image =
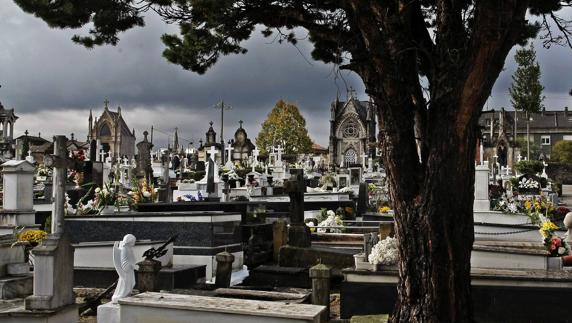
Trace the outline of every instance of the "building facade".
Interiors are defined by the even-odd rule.
[[[121,112],[121,107],[118,107],[117,112],[110,111],[108,107],[108,103],[106,100],[104,110],[100,117],[93,120],[91,111],[90,110],[89,123],[88,142],[93,139],[100,141],[101,148],[113,158],[116,158],[120,156],[128,156],[128,158],[133,158],[135,150],[135,132],[130,130],[123,118]]]
[[[527,120],[525,112],[506,111],[502,107],[501,110],[496,110],[483,111],[479,119],[479,123],[484,151],[484,159],[494,163],[495,157],[501,165],[507,165],[512,167],[515,162],[525,157],[525,148],[527,135]],[[556,143],[563,140],[572,140],[572,114],[566,107],[562,110],[543,111],[539,113],[529,115],[529,130],[531,153],[530,159],[549,159],[553,148]],[[506,164],[504,159],[506,154]]]
[[[375,157],[376,127],[376,122],[373,104],[370,102],[357,100],[352,94],[346,102],[342,102],[337,99],[331,104],[330,130],[329,143],[329,161],[331,165],[338,165],[349,166],[358,164],[362,164],[363,156],[371,157]]]

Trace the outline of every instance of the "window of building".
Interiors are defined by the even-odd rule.
[[[357,155],[355,150],[353,149],[348,149],[345,154],[344,159],[346,165],[348,165],[355,164],[357,159]]]
[[[542,136],[541,137],[541,145],[550,145],[551,143],[550,136],[548,135],[544,135]]]
[[[486,119],[485,122],[485,124],[488,128],[491,124],[491,119]]]
[[[343,130],[343,137],[346,138],[354,138],[358,137],[359,133],[358,127],[357,126],[355,122],[351,121],[345,124]]]

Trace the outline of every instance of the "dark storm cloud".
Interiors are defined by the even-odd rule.
[[[159,130],[171,134],[177,126],[181,137],[197,141],[204,136],[210,120],[214,120],[216,132],[220,132],[219,112],[211,107],[222,99],[234,108],[225,115],[225,139],[231,138],[238,124],[238,120],[243,120],[250,137],[254,138],[267,114],[278,99],[284,99],[297,104],[306,118],[310,134],[316,142],[327,146],[329,106],[339,90],[342,99],[347,96],[344,81],[334,78],[332,66],[313,61],[309,65],[311,45],[303,41],[299,42],[299,50],[290,45],[269,44],[271,39],[262,38],[258,32],[246,44],[249,54],[223,57],[216,66],[201,76],[168,63],[162,57],[163,46],[159,38],[164,33],[177,33],[176,26],[165,24],[155,17],[148,17],[146,27],[131,30],[121,35],[121,41],[117,47],[107,46],[89,50],[70,42],[71,35],[82,31],[50,29],[42,20],[22,12],[11,0],[6,0],[0,6],[0,85],[0,100],[8,107],[14,107],[20,118],[15,128],[18,135],[28,128],[33,134],[41,131],[46,134],[69,133],[74,132],[79,138],[86,135],[88,109],[94,109],[94,114],[100,115],[105,97],[109,99],[113,108],[121,104],[125,120],[139,133],[153,125]],[[546,88],[547,106],[557,108],[567,105],[572,71],[572,50],[565,48],[543,49],[537,44],[538,55],[543,71],[543,83]],[[513,51],[507,59],[505,70],[496,84],[489,102],[490,107],[509,106],[507,91],[514,68]],[[361,81],[354,75],[345,75],[347,84],[356,88],[360,99],[366,99]],[[157,131],[156,139],[165,143],[170,137]]]
[[[211,107],[223,98],[234,110],[227,113],[225,135],[233,133],[240,118],[250,127],[251,137],[258,132],[259,125],[276,101],[281,98],[298,104],[308,120],[310,132],[322,137],[314,139],[324,144],[327,123],[310,121],[329,117],[329,105],[339,90],[344,98],[346,91],[343,80],[334,80],[332,67],[313,61],[309,65],[311,45],[302,41],[299,47],[301,54],[291,45],[270,44],[271,39],[262,38],[258,33],[246,43],[249,53],[245,55],[223,57],[215,67],[201,76],[168,63],[161,56],[163,46],[159,38],[161,34],[177,32],[177,27],[163,23],[156,17],[147,18],[147,27],[132,30],[122,34],[120,44],[115,47],[108,46],[89,50],[70,42],[71,35],[82,31],[51,29],[41,20],[24,13],[10,1],[4,1],[0,15],[0,84],[4,85],[0,92],[0,97],[4,104],[15,108],[18,114],[43,113],[50,111],[68,111],[62,118],[76,110],[78,114],[85,114],[90,107],[100,111],[104,98],[109,98],[113,107],[122,106],[126,118],[129,119],[129,109],[157,109],[163,107],[166,113],[182,117],[169,124],[161,124],[161,120],[171,120],[164,115],[148,120],[137,118],[135,127],[159,123],[162,128],[172,129],[177,128],[197,136],[207,131],[206,121],[213,119],[218,124],[218,113]],[[346,74],[345,79],[363,96],[363,84],[354,76]],[[201,123],[194,124],[198,116],[205,118]],[[16,130],[24,131],[17,123]],[[189,131],[186,127],[196,128]]]

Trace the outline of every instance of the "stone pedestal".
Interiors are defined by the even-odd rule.
[[[35,212],[33,209],[33,187],[35,166],[25,160],[13,160],[2,164],[4,193],[3,198],[3,209],[0,213],[0,226],[25,226],[34,225],[35,221]]]
[[[217,265],[216,274],[215,286],[219,288],[227,288],[230,286],[232,271],[232,264],[234,261],[235,257],[231,254],[226,251],[219,253],[216,256]]]
[[[50,235],[43,239],[42,244],[31,251],[35,258],[34,277],[34,294],[25,300],[25,308],[28,310],[54,310],[75,303],[75,298],[73,292],[73,257],[74,250],[66,236]]]
[[[309,248],[311,245],[311,235],[310,228],[304,224],[291,224],[288,230],[288,245],[296,247],[305,248]]]
[[[319,264],[314,266],[309,269],[309,274],[312,281],[312,304],[317,305],[322,305],[326,306],[326,310],[323,314],[323,318],[324,322],[328,320],[329,316],[330,308],[330,286],[331,268],[323,264]]]
[[[146,259],[138,263],[139,267],[137,274],[137,289],[141,292],[151,292],[158,291],[158,274],[161,269],[161,262],[153,259],[149,260]]]
[[[105,304],[104,304],[97,307],[97,323],[121,323],[120,312],[120,308],[119,304],[114,304],[110,302]]]
[[[488,183],[489,173],[489,168],[485,165],[478,165],[475,169],[475,191],[474,208],[473,206],[474,211],[490,211],[490,205],[488,189],[489,181]]]
[[[273,223],[273,257],[274,261],[278,262],[279,253],[282,246],[287,244],[288,236],[288,231],[287,224],[284,220],[280,219]]]

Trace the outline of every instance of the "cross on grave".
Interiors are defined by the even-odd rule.
[[[520,153],[519,153],[517,157],[517,161],[519,162],[522,161],[523,158]]]
[[[101,149],[99,154],[100,156],[100,161],[103,162],[105,161],[106,153],[103,149]]]
[[[210,156],[208,157],[214,161],[212,162],[216,162],[216,155],[218,152],[214,146],[211,146],[207,153]]]
[[[302,169],[291,169],[290,172],[291,175],[289,180],[284,183],[284,189],[288,194],[290,198],[290,220],[291,224],[289,230],[289,245],[297,247],[310,247],[311,244],[310,239],[310,232],[308,227],[304,223],[304,195],[306,188],[303,171]]]
[[[44,156],[44,166],[53,167],[53,184],[52,207],[51,233],[44,238],[41,245],[32,250],[35,262],[33,295],[25,299],[25,310],[56,310],[75,303],[75,298],[73,294],[73,248],[64,232],[63,222],[65,211],[65,187],[68,168],[82,169],[84,162],[67,158],[67,138],[63,136],[54,136],[54,154]]]
[[[281,146],[282,145],[278,145],[276,149],[277,155],[278,160],[281,160],[282,158],[282,154],[284,150]]]
[[[66,147],[67,143],[67,138],[64,136],[55,136],[54,149],[55,154],[44,156],[44,165],[48,167],[53,167],[53,187],[52,220],[51,232],[55,234],[61,233],[63,230],[64,203],[65,197],[65,185],[68,168],[77,170],[81,170],[84,166],[84,162],[73,159],[67,158],[67,151]]]
[[[366,166],[366,159],[368,156],[368,155],[364,153],[361,155],[362,161],[362,168],[365,168]]]
[[[257,149],[259,148],[255,148],[252,153],[253,153],[254,161],[256,163],[258,163],[258,159],[260,151],[260,150]]]

